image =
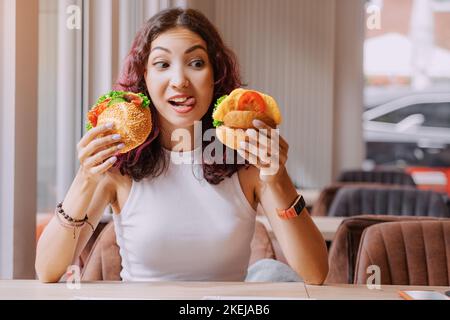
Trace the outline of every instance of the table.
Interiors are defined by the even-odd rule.
[[[308,299],[304,283],[300,282],[294,283],[256,283],[234,282],[126,282],[114,281],[82,282],[79,289],[69,289],[65,283],[44,284],[37,280],[0,280],[0,300],[5,299],[62,299],[66,300],[79,299],[142,299],[162,299],[167,300],[192,299],[199,300],[208,297],[228,296],[251,297],[270,297]]]
[[[320,195],[321,191],[320,189],[296,189],[298,193],[302,195],[304,198],[305,202],[308,207],[312,207],[316,202],[318,199]]]
[[[335,234],[341,223],[345,218],[343,217],[311,216],[312,219],[318,228],[322,235],[326,241],[333,241]],[[256,219],[264,225],[272,237],[274,236],[271,226],[266,216],[262,213],[257,215]]]
[[[70,300],[77,299],[161,299],[166,300],[203,299],[207,297],[212,297],[225,299],[232,297],[263,299],[269,297],[275,299],[376,299],[402,299],[397,295],[398,290],[434,290],[443,293],[450,288],[446,287],[389,286],[385,285],[381,286],[381,290],[371,290],[363,285],[343,285],[321,286],[307,285],[301,282],[267,283],[221,282],[121,282],[117,281],[83,282],[80,289],[68,289],[66,283],[44,284],[36,280],[0,280],[0,300],[5,299],[11,300],[16,299]]]
[[[339,300],[403,300],[398,294],[398,290],[409,290],[416,291],[414,290],[436,291],[445,294],[446,291],[450,290],[450,287],[440,286],[412,286],[390,285],[381,285],[381,289],[370,289],[365,285],[339,284],[340,285],[324,286],[319,286],[305,285],[308,295],[311,299],[326,300],[334,299]]]
[[[343,217],[338,217],[318,216],[311,216],[312,219],[320,231],[322,235],[326,241],[331,241],[333,240],[337,230],[342,222],[345,218]]]

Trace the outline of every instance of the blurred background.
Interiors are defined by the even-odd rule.
[[[233,1],[98,1],[94,4],[72,1],[39,0],[39,49],[38,212],[51,211],[56,200],[62,197],[77,166],[72,159],[58,163],[58,146],[65,144],[73,145],[73,140],[78,139],[84,124],[86,109],[103,92],[109,90],[116,77],[137,28],[153,13],[170,6],[193,6],[203,11],[218,27],[229,46],[237,52],[245,80],[249,86],[272,94],[280,102],[285,120],[280,130],[288,137],[293,149],[290,159],[290,171],[299,187],[318,188],[330,181],[342,168],[361,165],[370,170],[375,166],[445,168],[450,166],[450,0],[406,0],[338,1],[259,0]],[[350,114],[341,115],[356,121],[350,124],[355,134],[362,135],[353,138],[352,155],[333,170],[333,157],[340,158],[332,150],[333,133],[346,124],[333,121],[333,104],[337,104],[336,95],[352,94],[357,89],[364,90],[351,102],[364,98],[355,110],[347,106],[349,113],[361,114],[360,118]],[[73,99],[84,95],[76,105],[61,116],[73,122],[74,134],[66,140],[57,133],[58,125],[49,126],[45,123],[55,123],[62,107],[58,102],[58,77],[72,77]],[[68,9],[70,5],[79,3],[81,24],[87,29],[64,30],[65,36],[60,34],[58,25],[77,13]],[[360,29],[340,35],[338,23],[351,23]],[[363,63],[340,71],[338,63]],[[363,83],[358,83],[358,77],[343,74],[357,72],[361,67]],[[434,182],[444,184],[444,175],[437,174]],[[343,50],[337,47],[341,36],[347,47]],[[68,61],[71,66],[58,62],[58,57]],[[88,70],[88,74],[80,75],[81,70]],[[336,83],[342,81],[354,81],[348,84]],[[340,21],[349,18],[353,21]]]
[[[280,127],[281,133],[290,144],[288,170],[297,187],[304,192],[319,190],[336,179],[341,172],[348,169],[374,170],[388,168],[409,172],[418,186],[450,194],[450,0],[153,0],[36,0],[32,1],[2,0],[0,14],[2,18],[0,95],[4,97],[12,85],[16,87],[16,103],[2,98],[2,154],[0,168],[2,176],[1,209],[3,275],[8,274],[9,245],[13,242],[7,235],[8,226],[28,222],[25,212],[18,221],[9,214],[21,206],[35,209],[37,220],[53,211],[56,203],[64,197],[78,168],[75,145],[84,133],[86,113],[98,96],[112,88],[137,30],[150,16],[168,7],[191,7],[201,10],[218,28],[227,44],[237,53],[245,83],[251,88],[268,93],[278,101],[284,120]],[[8,110],[25,96],[29,99],[21,108],[17,107],[14,119]],[[17,118],[26,115],[32,125],[19,124]],[[9,151],[18,144],[25,149],[24,153]],[[26,195],[28,204],[23,204],[19,194]],[[18,130],[21,126],[28,136],[21,137]],[[22,173],[20,182],[14,172]]]
[[[438,190],[450,192],[448,186],[450,159],[450,90],[450,22],[449,1],[374,1],[370,4],[381,7],[382,21],[382,28],[366,31],[364,47],[365,96],[363,120],[364,138],[366,149],[364,165],[368,168],[375,166],[388,166],[405,169],[413,174],[416,182]]]

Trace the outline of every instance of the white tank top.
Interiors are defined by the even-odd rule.
[[[202,150],[198,148],[193,151],[178,153],[165,150],[167,157],[171,157],[167,171],[156,178],[144,179],[138,182],[133,181],[129,196],[120,214],[113,214],[116,235],[122,261],[121,277],[123,281],[243,281],[246,275],[250,256],[250,245],[254,231],[256,213],[247,200],[241,188],[237,172],[217,185],[209,184],[203,177],[201,165],[193,163]],[[179,155],[188,163],[176,165],[172,160],[179,160]]]

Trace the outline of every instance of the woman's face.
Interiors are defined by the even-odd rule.
[[[207,111],[212,102],[214,85],[213,68],[209,60],[205,41],[197,34],[185,28],[176,27],[161,34],[152,42],[145,75],[146,84],[152,101],[158,111],[160,123],[163,129],[185,128],[193,126],[195,120],[200,120]]]

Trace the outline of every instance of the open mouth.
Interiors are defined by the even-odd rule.
[[[182,97],[172,98],[167,101],[173,106],[176,107],[192,107],[195,105],[196,99],[192,96],[185,96],[187,97]]]
[[[192,96],[181,96],[179,97],[174,97],[169,99],[168,101],[171,105],[173,110],[180,114],[187,113],[191,111],[194,107],[196,103],[196,99]]]

